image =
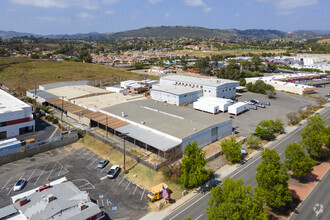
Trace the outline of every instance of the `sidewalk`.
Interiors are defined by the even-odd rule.
[[[187,202],[193,199],[199,194],[201,187],[200,187],[195,190],[192,193],[188,194],[180,199],[178,201],[167,208],[158,212],[151,212],[149,213],[145,216],[140,219],[143,220],[147,220],[162,219],[164,218],[182,206]],[[232,165],[226,165],[222,167],[216,171],[214,172],[215,177],[214,179],[210,181],[220,181],[225,177],[231,174],[232,173],[242,165],[239,164],[236,164]],[[268,142],[267,144],[262,147],[267,148],[274,146],[288,135],[294,132],[298,129],[303,125],[307,123],[307,119],[305,119],[295,126],[287,126],[285,129],[286,133],[281,135],[276,138],[276,140]],[[245,158],[246,162],[251,159],[255,157],[261,152],[257,150],[252,153]],[[322,113],[328,107],[330,107],[330,105],[325,105],[325,107],[317,111],[316,113]],[[205,194],[206,195],[209,193]]]

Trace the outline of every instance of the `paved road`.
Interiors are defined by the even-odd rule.
[[[188,217],[192,219],[198,220],[207,219],[206,206],[207,208],[207,201],[209,197],[209,192],[205,194],[205,195],[201,194],[195,197],[190,201],[186,203],[181,207],[174,212],[169,215],[163,219],[184,219]],[[234,179],[242,178],[245,184],[251,184],[254,188],[257,184],[255,177],[256,173],[256,169],[262,160],[261,161],[260,152],[256,157],[252,159],[243,165],[233,173],[228,176]],[[301,126],[296,130],[291,133],[283,139],[275,142],[270,148],[275,149],[282,157],[284,154],[285,148],[288,144],[296,142],[301,139],[300,133],[304,130],[305,126]],[[326,110],[320,115],[327,121],[326,125],[329,126],[330,122],[330,108],[326,108]]]
[[[330,219],[330,201],[329,197],[330,183],[329,185],[330,179],[330,174],[329,170],[328,170],[324,177],[320,181],[298,209],[297,212],[289,219],[296,220],[296,219],[303,220],[324,219],[325,220]]]

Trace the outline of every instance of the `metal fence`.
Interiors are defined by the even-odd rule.
[[[157,171],[158,169],[167,164],[167,161],[165,161],[159,164],[153,164],[147,161],[142,157],[140,157],[126,150],[126,155],[130,157],[137,162],[142,164],[152,169]],[[93,133],[92,131],[86,130],[86,134],[87,134],[106,144],[119,151],[123,153],[124,153],[124,150],[122,146],[117,144],[110,140],[100,135]]]

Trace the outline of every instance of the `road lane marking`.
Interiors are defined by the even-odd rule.
[[[3,190],[12,178],[11,176],[10,178],[6,183],[1,189],[0,192]]]
[[[35,186],[36,184],[40,178],[41,176],[44,172],[47,167],[48,163],[47,163],[45,167],[42,171],[42,172],[39,176],[34,184]]]
[[[28,182],[30,180],[34,173],[35,173],[36,169],[35,169],[28,179]]]
[[[140,200],[142,200],[143,196],[145,192],[145,188],[141,196]]]
[[[120,185],[125,178],[125,175],[120,182],[117,184]]]
[[[196,218],[195,220],[196,220],[200,219],[203,215],[202,213],[201,215]]]
[[[126,190],[127,190],[132,181],[131,180],[125,189]]]
[[[136,187],[133,193],[133,195],[134,195],[136,191],[138,186],[136,184]]]

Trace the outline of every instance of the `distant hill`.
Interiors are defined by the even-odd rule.
[[[277,30],[250,29],[246,30],[228,29],[211,29],[202,27],[186,26],[158,26],[154,27],[146,27],[134,30],[131,30],[114,33],[100,33],[96,32],[72,34],[44,35],[39,35],[28,33],[23,33],[11,31],[0,31],[0,38],[9,38],[27,36],[31,36],[55,39],[71,39],[94,38],[108,37],[119,38],[159,38],[168,39],[185,37],[188,38],[219,38],[227,40],[236,39],[272,39],[284,37],[295,38],[313,38],[330,37],[330,30],[317,30],[313,31],[307,30],[302,30],[290,32],[285,32]]]

